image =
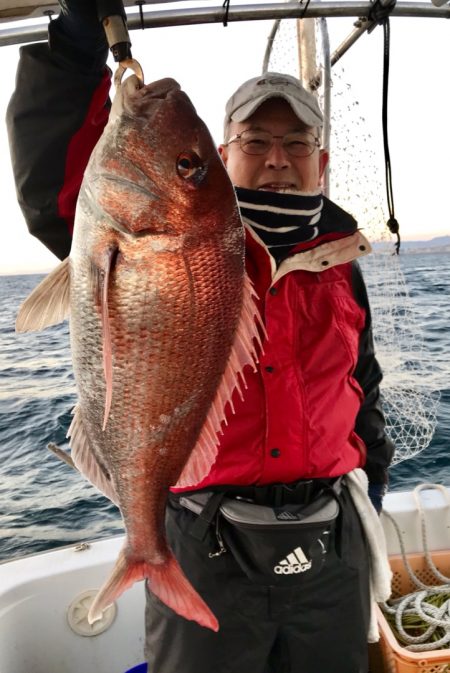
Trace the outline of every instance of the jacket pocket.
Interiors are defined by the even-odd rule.
[[[332,297],[332,303],[334,318],[336,322],[337,330],[350,358],[352,365],[352,372],[356,366],[359,353],[359,345],[360,335],[364,327],[365,319],[365,311],[359,307],[354,300],[349,297],[339,296]],[[356,381],[353,379],[349,382],[362,396],[362,391]]]

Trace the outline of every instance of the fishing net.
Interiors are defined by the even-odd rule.
[[[387,216],[382,207],[385,201],[384,168],[381,143],[372,138],[353,92],[341,60],[331,70],[331,112],[329,196],[342,207],[354,215],[363,231],[374,247],[374,253],[361,260],[371,306],[376,353],[384,374],[381,391],[387,425],[386,430],[396,447],[394,464],[414,456],[428,446],[432,439],[436,425],[436,415],[442,386],[434,358],[425,345],[418,307],[414,303],[407,285],[399,257],[393,253],[394,247],[392,236],[386,226]],[[283,20],[276,23],[270,39],[263,68],[271,71],[286,72],[301,78],[297,42],[297,20]],[[322,82],[318,90],[319,101],[324,104],[322,52],[323,40],[327,39],[324,21],[316,20],[316,47],[318,67]]]

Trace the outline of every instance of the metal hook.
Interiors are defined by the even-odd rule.
[[[125,71],[129,68],[134,72],[137,77],[139,81],[140,86],[144,86],[144,76],[142,68],[139,62],[132,58],[120,61],[119,65],[116,72],[114,76],[114,84],[117,89],[120,85]]]

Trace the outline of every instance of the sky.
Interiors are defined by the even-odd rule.
[[[450,135],[447,131],[450,94],[446,77],[450,47],[448,20],[392,17],[391,22],[391,73],[389,103],[389,133],[396,214],[402,228],[404,239],[424,239],[450,234],[450,221],[448,203]],[[168,76],[177,79],[190,97],[218,145],[221,140],[224,106],[227,99],[244,80],[261,73],[265,50],[272,25],[272,21],[230,22],[226,28],[221,24],[166,28],[132,32],[133,54],[142,64],[147,82]],[[58,260],[39,242],[29,234],[17,203],[11,171],[4,118],[8,101],[13,91],[19,48],[15,46],[0,47],[2,59],[0,146],[1,214],[0,239],[0,274],[46,271],[54,267]],[[351,94],[358,102],[359,109],[379,150],[381,146],[381,100],[382,30],[378,28],[369,35],[364,35],[341,60],[351,85]],[[353,18],[329,19],[331,51],[353,30]],[[382,176],[383,167],[381,162],[377,169]],[[386,199],[384,189],[379,199]]]

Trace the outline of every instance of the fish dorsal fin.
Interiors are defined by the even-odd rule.
[[[91,448],[82,417],[81,409],[78,403],[73,410],[73,418],[66,437],[70,438],[71,456],[75,467],[98,489],[108,498],[117,505],[118,501],[116,492],[109,476],[98,462]]]
[[[70,301],[70,275],[69,256],[57,266],[51,273],[44,278],[21,305],[16,321],[16,332],[26,332],[40,330],[63,321],[69,315]]]
[[[216,459],[219,440],[218,436],[221,431],[222,422],[226,422],[225,406],[228,401],[234,414],[232,399],[233,392],[236,388],[243,399],[243,390],[246,386],[243,374],[243,370],[246,365],[251,365],[255,372],[258,359],[257,351],[263,348],[259,328],[265,335],[265,330],[255,302],[256,294],[249,278],[245,273],[242,309],[229,359],[226,368],[196,445],[187,462],[175,487],[185,487],[194,485],[200,482],[209,472]]]

